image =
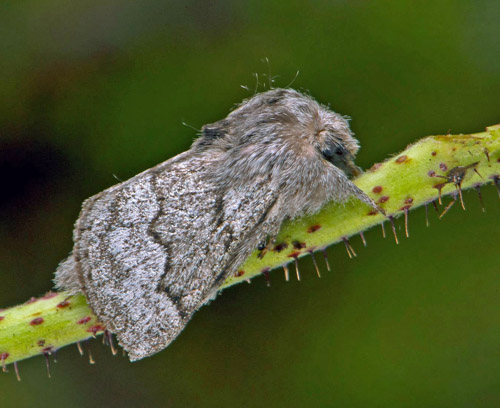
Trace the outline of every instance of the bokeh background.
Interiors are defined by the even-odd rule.
[[[187,149],[196,135],[195,129],[225,116],[234,104],[253,93],[258,72],[261,91],[273,76],[275,85],[308,90],[316,99],[353,118],[352,126],[362,145],[357,163],[366,168],[426,134],[474,132],[500,122],[500,1],[435,0],[431,2],[346,0],[328,1],[164,1],[124,2],[113,0],[81,1],[4,1],[0,7],[0,306],[11,306],[50,289],[52,275],[59,261],[70,251],[72,226],[83,199]],[[426,229],[423,209],[410,213],[411,238],[396,246],[392,239],[383,239],[379,227],[367,233],[368,247],[353,239],[359,257],[350,261],[341,245],[330,248],[329,255],[334,271],[317,280],[310,259],[301,260],[302,282],[285,282],[281,271],[272,272],[270,289],[262,278],[228,289],[215,302],[199,311],[177,341],[160,354],[134,364],[119,356],[114,357],[99,341],[90,342],[96,365],[79,356],[75,345],[60,350],[48,380],[42,356],[19,363],[23,382],[17,383],[13,371],[0,375],[0,406],[5,407],[150,407],[274,406],[397,407],[496,407],[500,405],[500,300],[499,229],[500,203],[493,187],[482,189],[487,212],[482,215],[475,193],[466,193],[467,212],[456,207],[441,221],[431,212],[431,226]]]

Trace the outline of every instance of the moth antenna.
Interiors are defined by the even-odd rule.
[[[347,254],[348,252],[349,258],[351,258],[356,257],[357,255],[354,250],[350,244],[348,238],[346,237],[341,238],[343,239],[346,248]]]
[[[481,189],[479,184],[475,186],[475,188],[477,192],[479,201],[480,201],[481,209],[484,214],[486,212],[483,201],[482,196]]]
[[[313,251],[309,251],[310,254],[316,271],[318,278],[321,278],[321,276],[316,259]]]
[[[323,255],[327,269],[328,273],[329,272],[331,271],[328,259],[326,248],[323,248],[322,253],[323,251]]]
[[[361,231],[359,234],[360,236],[364,247],[367,247],[367,242],[365,238],[364,233]]]
[[[273,79],[271,73],[270,61],[269,61],[268,57],[265,57],[264,60],[267,65],[268,71],[268,85],[269,89],[273,89]]]
[[[16,376],[17,379],[20,383],[21,379],[20,374],[19,375],[19,370],[17,362],[14,362],[13,365],[14,365],[14,369]]]
[[[439,217],[441,219],[450,209],[457,200],[457,197],[455,196],[450,203],[446,206],[444,210]]]
[[[84,354],[80,341],[77,341],[76,344],[80,355],[83,356]]]
[[[45,352],[47,351],[43,352],[45,358],[46,366],[46,367],[48,378],[51,378],[50,369],[49,352]]]
[[[186,122],[182,121],[181,124],[186,127],[190,128],[194,130],[198,133],[202,133],[202,130],[200,129],[198,129],[192,125],[191,125]]]
[[[426,203],[424,204],[425,210],[425,215],[426,227],[429,227],[430,223],[429,225],[428,210],[428,203]]]
[[[483,151],[486,156],[488,162],[490,162],[489,150],[486,148],[485,147]]]
[[[382,234],[383,238],[386,238],[386,234],[385,229],[384,222],[381,223]]]
[[[291,82],[284,88],[288,88],[291,87],[298,77],[300,72],[301,71],[297,70],[295,75]]]
[[[258,91],[259,84],[259,80],[258,73],[254,73],[253,76],[255,77],[256,81],[256,83],[254,91],[254,95],[256,95]]]
[[[409,237],[409,210],[410,209],[406,208],[404,210],[405,229],[405,234],[408,239]]]
[[[301,281],[300,273],[299,271],[298,258],[296,257],[294,257],[295,266],[297,279],[299,281]]]
[[[287,264],[285,264],[282,266],[284,271],[285,281],[289,282],[289,270]]]
[[[396,244],[399,244],[399,242],[396,231],[395,224],[393,216],[390,216],[388,217],[391,224],[391,226],[394,236]]]

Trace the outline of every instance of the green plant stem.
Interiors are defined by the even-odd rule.
[[[374,212],[363,203],[352,200],[345,204],[330,203],[320,213],[287,223],[283,227],[272,250],[264,254],[254,253],[242,266],[236,276],[230,278],[223,284],[224,288],[285,265],[285,274],[289,270],[286,264],[340,241],[345,241],[349,253],[348,238],[373,226],[389,220],[419,206],[438,200],[443,196],[453,194],[456,198],[456,205],[461,205],[458,186],[452,178],[464,176],[460,188],[465,189],[493,182],[498,185],[500,178],[500,125],[496,125],[481,133],[466,135],[431,136],[420,140],[399,154],[372,168],[356,180],[356,184],[367,193],[385,209],[387,216]],[[50,292],[41,298],[31,300],[21,305],[0,311],[0,364],[5,365],[39,354],[49,354],[57,349],[102,333],[104,329],[87,305],[84,296]]]

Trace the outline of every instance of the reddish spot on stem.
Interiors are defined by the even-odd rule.
[[[86,331],[91,333],[95,336],[99,331],[103,331],[106,329],[101,325],[96,325],[89,327]]]
[[[45,344],[45,339],[40,339],[42,340],[38,340],[37,344],[39,347],[43,347]]]
[[[316,225],[318,224],[311,226],[310,226],[307,231],[309,233],[313,233],[320,229],[321,229],[321,225]]]
[[[69,306],[70,306],[70,302],[67,300],[65,300],[61,302],[56,305],[57,308],[65,308]]]
[[[378,211],[374,210],[372,210],[366,214],[369,216],[373,216],[378,214]]]
[[[38,299],[34,297],[32,297],[27,301],[26,300],[25,304],[30,304],[36,302]]]
[[[300,254],[300,252],[298,251],[296,251],[291,253],[287,256],[290,258],[297,258]]]
[[[408,197],[405,201],[405,204],[411,205],[413,203],[414,199],[412,197]]]
[[[87,316],[83,318],[82,318],[76,322],[78,323],[76,324],[84,324],[88,323],[91,319],[91,317]]]
[[[430,170],[428,173],[428,176],[431,177],[435,177],[436,173],[434,170]]]
[[[499,159],[498,157],[497,162],[500,163],[500,158]]]
[[[51,354],[53,351],[53,346],[49,346],[42,349],[42,353],[45,354]]]
[[[407,160],[408,162],[408,156],[404,155],[400,156],[394,161],[399,164],[406,162]]]
[[[375,186],[374,188],[373,186],[372,192],[376,194],[380,194],[382,192],[383,188],[382,186]]]
[[[378,201],[379,203],[383,203],[387,202],[390,198],[389,196],[382,196]]]
[[[48,292],[40,299],[46,300],[54,297],[58,295],[57,294],[56,292]]]
[[[306,243],[297,241],[293,241],[292,244],[294,248],[299,250],[304,248],[306,247]]]
[[[285,242],[281,242],[283,243],[278,244],[274,247],[274,251],[279,253],[288,247],[288,244]]]
[[[367,171],[372,172],[374,172],[378,170],[382,165],[382,163],[376,163]]]
[[[0,354],[0,361],[3,362],[8,358],[10,354],[7,352],[3,352],[1,353]]]
[[[244,275],[245,273],[245,271],[244,270],[240,270],[238,271],[237,271],[235,275],[236,277],[240,277]]]
[[[435,152],[434,150],[431,154],[432,156],[436,156],[437,154],[436,150]]]
[[[0,321],[4,320],[6,318],[4,316],[0,316]]]
[[[45,320],[41,317],[38,317],[36,318],[32,320],[31,319],[30,325],[34,326],[42,324],[44,321]]]
[[[442,171],[447,171],[447,169],[448,169],[446,164],[445,163],[441,163],[440,162],[439,167]]]

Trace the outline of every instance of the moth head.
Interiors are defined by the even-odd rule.
[[[277,173],[276,169],[296,168],[302,165],[310,169],[310,165],[327,168],[332,165],[341,170],[349,178],[360,174],[360,169],[354,163],[354,158],[360,146],[350,130],[347,118],[332,111],[309,96],[292,89],[281,89],[277,88],[258,94],[244,101],[223,120],[203,126],[201,136],[193,145],[199,149],[225,154],[227,158],[226,164],[231,168],[239,168],[241,172],[249,175],[262,174],[268,172]]]

